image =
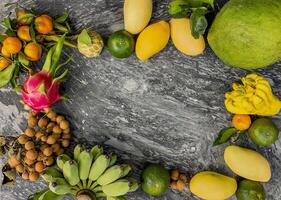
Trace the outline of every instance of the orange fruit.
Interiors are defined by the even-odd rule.
[[[0,71],[1,71],[8,67],[9,65],[10,67],[11,61],[9,59],[2,57],[0,57]]]
[[[4,49],[8,52],[6,53],[12,54],[16,54],[20,52],[22,48],[22,44],[20,40],[16,37],[8,37],[4,40],[3,44],[3,48],[2,50]]]
[[[32,42],[31,42],[27,44],[24,49],[24,52],[28,60],[32,61],[36,61],[40,60],[42,53],[42,49],[40,45],[36,43]]]
[[[29,26],[20,26],[17,32],[18,37],[22,40],[25,41],[30,42],[28,41],[32,41],[31,40],[29,29]]]
[[[38,17],[35,20],[35,28],[39,33],[44,34],[48,34],[53,31],[53,21],[51,17],[47,15],[42,15]]]
[[[249,115],[237,114],[235,114],[232,119],[232,123],[234,128],[236,128],[236,129],[241,131],[246,130],[250,127],[251,123],[251,119]]]
[[[16,11],[16,15],[17,19],[20,17],[24,16],[28,14],[25,10],[21,9],[19,9]],[[30,24],[31,22],[30,18],[23,18],[19,20],[17,20],[19,24],[24,25]]]
[[[1,53],[4,57],[10,58],[11,56],[11,54],[3,47],[2,46]]]

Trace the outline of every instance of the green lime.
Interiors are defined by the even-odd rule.
[[[120,58],[126,58],[130,56],[134,51],[135,43],[135,41],[132,35],[128,32],[124,30],[120,30],[122,31],[118,31],[110,35],[110,36],[107,43],[109,52],[115,57]]]
[[[272,144],[278,139],[279,131],[276,125],[270,119],[266,118],[261,118],[254,121],[251,126],[248,130],[248,134],[251,140],[256,144],[262,146],[268,146]]]
[[[142,187],[143,191],[150,195],[157,196],[164,194],[168,188],[170,183],[170,176],[168,170],[166,169],[162,166],[157,164],[149,164],[144,170],[142,174],[142,178],[143,182],[142,183]]]
[[[240,182],[239,183],[238,188],[236,192],[236,194],[237,200],[265,200],[266,195],[263,186],[258,182],[248,180],[244,180]]]

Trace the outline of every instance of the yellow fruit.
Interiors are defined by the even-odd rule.
[[[33,61],[39,61],[42,55],[42,49],[40,45],[37,43],[31,42],[27,44],[24,49],[24,53],[26,56],[28,60]]]
[[[194,176],[192,178],[190,182],[190,191],[197,196],[203,199],[210,200],[223,200],[228,198],[232,196],[236,192],[237,188],[237,184],[236,180],[232,178],[215,172],[209,171],[204,171],[199,173],[198,173]]]
[[[3,49],[6,49],[4,50],[8,52],[6,53],[12,54],[16,54],[20,52],[22,48],[22,44],[20,40],[16,37],[7,37],[3,42]]]
[[[174,18],[170,20],[171,30],[171,38],[176,48],[181,52],[187,55],[192,56],[196,56],[202,54],[205,48],[205,43],[204,38],[205,37],[201,36],[197,39],[195,39],[192,35],[191,31],[190,20],[187,18],[178,18],[176,19]]]
[[[150,25],[143,30],[140,34],[137,40],[136,45],[136,55],[140,60],[145,61],[165,48],[169,40],[170,34],[170,30],[169,23],[168,23],[164,21],[161,21]]]
[[[125,0],[124,3],[124,24],[125,30],[131,33],[132,34],[137,34],[141,32],[148,24],[151,18],[152,14],[152,9],[153,5],[152,0]]]
[[[233,172],[242,177],[250,180],[262,182],[267,182],[270,180],[271,176],[271,170],[270,166],[268,162],[262,155],[255,151],[250,149],[244,148],[237,146],[231,145],[226,148],[224,152],[224,159],[227,165]]]
[[[20,39],[28,42],[31,41],[30,30],[29,31],[29,26],[20,26],[18,29],[17,34]]]
[[[4,70],[6,68],[11,65],[11,61],[9,59],[2,57],[0,57],[0,71]]]

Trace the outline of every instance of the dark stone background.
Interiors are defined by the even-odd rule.
[[[66,49],[63,56],[74,54],[74,60],[66,66],[70,70],[71,78],[63,85],[62,94],[70,97],[71,101],[62,101],[56,105],[56,110],[65,115],[71,120],[75,142],[87,142],[90,146],[98,143],[106,145],[110,150],[118,153],[123,160],[136,166],[136,175],[139,175],[140,171],[146,162],[159,162],[170,168],[177,167],[191,176],[202,170],[215,170],[231,176],[236,176],[224,165],[223,156],[223,151],[226,145],[211,147],[213,141],[220,129],[230,124],[230,116],[223,107],[224,93],[229,90],[232,82],[247,74],[246,71],[232,68],[222,63],[213,53],[210,48],[206,49],[204,55],[194,58],[183,55],[175,49],[170,41],[165,50],[146,62],[139,62],[134,55],[127,59],[122,60],[113,58],[105,48],[100,58],[94,59],[83,58],[76,50]],[[91,28],[101,33],[104,38],[114,31],[122,29],[122,7],[123,1],[116,0],[22,0],[21,4],[27,7],[34,6],[39,13],[48,13],[53,16],[59,15],[66,11],[70,12],[71,22],[76,32],[86,27]],[[26,127],[25,112],[19,102],[20,95],[13,92],[8,88],[0,89],[0,133],[7,135],[14,135],[21,132]],[[267,192],[267,199],[276,200],[281,199],[280,177],[281,173],[280,159],[281,151],[280,140],[269,148],[258,148],[245,138],[238,144],[256,149],[269,159],[272,165],[273,175],[271,181],[264,185]],[[15,199],[22,200],[27,198],[29,194],[44,188],[46,184],[41,180],[35,183],[30,183],[19,179],[16,187],[1,187],[0,194],[0,199],[11,200]],[[270,79],[275,93],[281,98],[281,75],[280,70],[281,62],[256,72]],[[165,196],[156,198],[150,197],[140,190],[128,196],[128,199],[142,200],[163,199],[184,200],[195,199],[188,190],[183,193],[169,191]],[[153,21],[169,19],[167,8],[168,0],[154,0]],[[0,17],[4,16],[9,13],[3,6],[10,0],[0,0]],[[280,115],[273,118],[280,128]],[[7,159],[1,159],[0,166],[2,166]]]

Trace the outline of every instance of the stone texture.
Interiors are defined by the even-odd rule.
[[[136,177],[146,162],[159,162],[170,168],[176,167],[189,174],[190,177],[200,170],[213,170],[234,176],[224,164],[223,157],[223,151],[226,145],[211,147],[213,141],[220,129],[230,124],[230,116],[223,107],[224,93],[229,90],[232,82],[237,80],[248,72],[233,68],[223,64],[208,47],[203,55],[195,58],[185,56],[176,50],[170,42],[165,50],[146,62],[139,62],[134,55],[127,59],[116,59],[110,56],[106,48],[98,59],[85,59],[76,50],[66,49],[64,53],[64,58],[68,55],[74,54],[73,61],[67,65],[71,75],[70,79],[63,84],[62,93],[71,98],[69,101],[62,101],[56,105],[56,110],[65,115],[71,120],[75,142],[87,142],[90,146],[98,143],[106,145],[109,151],[115,151],[123,160],[136,166]],[[38,13],[48,13],[54,16],[61,14],[65,11],[70,12],[71,22],[76,32],[85,27],[91,28],[101,33],[105,39],[111,32],[122,29],[122,1],[110,0],[21,0],[21,5],[28,7],[33,6]],[[20,95],[15,93],[9,88],[0,89],[0,133],[7,135],[15,135],[23,130],[26,125],[24,107],[19,103]],[[268,194],[267,199],[274,200],[281,199],[280,174],[281,168],[280,164],[281,148],[280,140],[269,148],[258,148],[245,138],[237,144],[257,149],[270,160],[273,172],[272,180],[264,185]],[[36,183],[29,183],[19,179],[16,187],[1,187],[0,193],[1,199],[10,200],[24,200],[32,193],[41,189],[47,185],[42,180]],[[187,190],[183,193],[169,191],[164,197],[149,197],[140,190],[128,196],[128,199],[141,200],[161,199],[166,200],[184,200],[197,199]],[[275,93],[281,98],[281,75],[280,70],[281,62],[256,72],[270,79]],[[153,21],[170,18],[167,12],[168,0],[154,0],[154,6]],[[3,6],[10,0],[1,0],[0,5],[0,17],[9,13]],[[280,115],[273,117],[280,129]],[[7,159],[0,159],[0,167],[4,164]]]

